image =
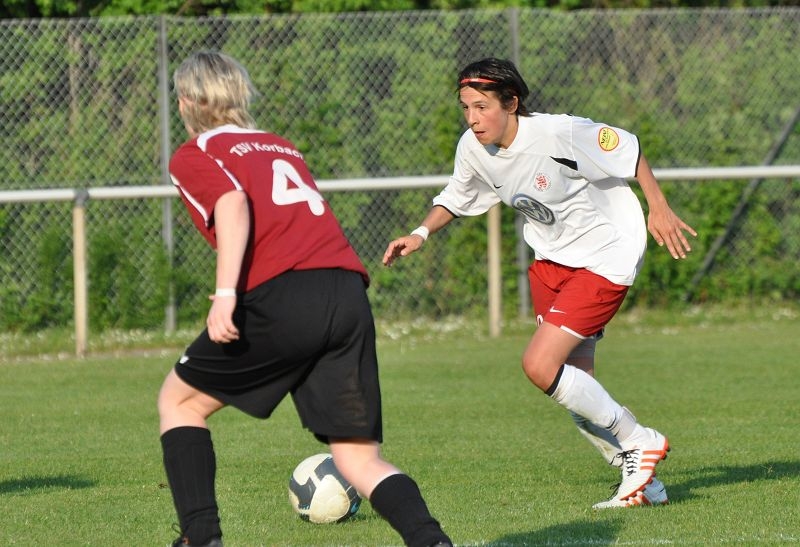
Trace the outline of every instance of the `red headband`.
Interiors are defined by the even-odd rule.
[[[478,78],[465,78],[460,81],[460,85],[463,85],[471,83],[478,83],[493,84],[498,82],[490,79],[477,77]]]

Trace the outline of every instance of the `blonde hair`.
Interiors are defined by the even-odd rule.
[[[222,53],[210,51],[201,51],[193,54],[183,61],[173,74],[173,84],[178,97],[184,101],[181,117],[187,126],[198,133],[212,129],[221,125],[232,124],[246,128],[255,128],[256,124],[249,112],[249,105],[256,91],[245,68],[233,58]]]

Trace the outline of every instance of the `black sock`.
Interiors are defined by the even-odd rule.
[[[164,465],[183,536],[188,539],[190,545],[201,545],[213,538],[222,536],[214,487],[216,464],[211,436],[208,429],[197,427],[177,427],[164,433],[161,437]]]
[[[381,481],[374,489],[369,500],[374,510],[387,520],[392,527],[399,532],[408,547],[428,547],[439,542],[450,544],[450,540],[430,513],[417,485],[410,477],[404,474],[394,474]]]

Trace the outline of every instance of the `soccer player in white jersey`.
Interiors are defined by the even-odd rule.
[[[696,237],[696,232],[671,210],[640,148],[637,137],[622,129],[574,116],[530,113],[523,102],[530,91],[514,65],[506,60],[487,58],[466,66],[458,75],[460,104],[468,127],[458,143],[452,176],[418,229],[389,243],[383,259],[385,266],[420,249],[429,235],[435,233],[457,217],[480,215],[502,201],[525,215],[524,238],[536,255],[529,271],[531,294],[538,326],[522,356],[522,367],[531,382],[568,410],[578,428],[611,464],[621,468],[621,481],[610,499],[593,505],[595,509],[666,504],[668,499],[664,485],[655,478],[655,467],[667,454],[669,443],[664,434],[638,423],[632,413],[613,398],[594,377],[595,345],[608,321],[615,315],[641,267],[646,246],[647,231],[678,260],[691,250],[684,231]],[[638,199],[625,180],[633,176],[643,191],[649,210],[647,225]]]

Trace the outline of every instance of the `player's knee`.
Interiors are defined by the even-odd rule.
[[[368,498],[374,487],[388,476],[399,472],[399,470],[381,457],[378,444],[371,441],[355,442],[339,441],[331,439],[330,447],[336,467],[345,479],[355,487],[361,495]]]
[[[161,388],[158,395],[156,403],[159,414],[163,416],[165,412],[167,412],[170,407],[174,407],[176,403],[174,399],[173,395],[166,382]]]
[[[162,389],[157,400],[157,408],[159,416],[163,421],[165,418],[169,418],[179,413],[180,401],[168,390]]]
[[[540,389],[545,390],[549,386],[548,377],[548,370],[549,368],[546,361],[533,355],[528,352],[527,351],[522,360],[522,369],[530,381]]]
[[[189,395],[180,390],[167,389],[162,389],[159,395],[157,405],[159,415],[162,422],[168,422],[175,421],[184,422],[188,425],[202,423],[219,409],[223,408],[224,404],[212,397],[200,392],[195,392]]]
[[[522,359],[521,364],[523,371],[530,380],[532,377],[535,373],[535,361],[529,357],[525,354]]]

